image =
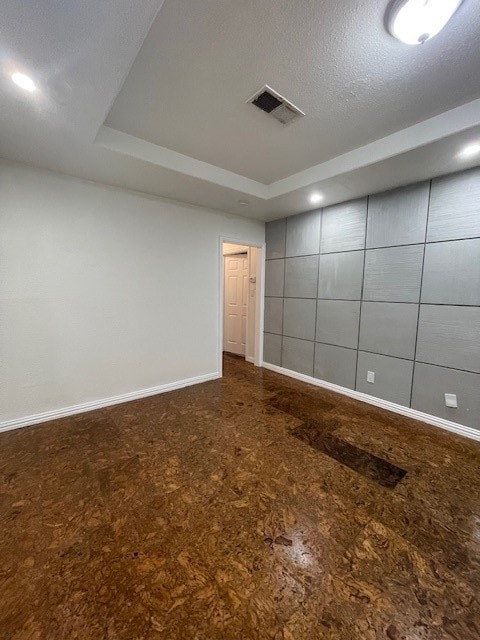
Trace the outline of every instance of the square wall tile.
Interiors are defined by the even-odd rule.
[[[287,258],[285,262],[285,297],[315,298],[317,291],[318,269],[318,264],[319,258],[317,254],[313,256]]]
[[[410,405],[410,399],[413,370],[413,362],[408,360],[404,360],[382,355],[377,355],[360,351],[358,360],[356,389],[361,392],[376,397],[407,407]],[[375,372],[375,383],[367,383],[367,371]]]
[[[366,222],[367,210],[367,198],[360,199],[341,204],[327,207],[323,210],[322,223],[321,253],[327,253],[363,249],[365,245]]]
[[[480,239],[444,242],[426,245],[422,289],[422,302],[426,303],[458,305],[480,305]]]
[[[315,348],[314,373],[315,378],[336,384],[343,387],[351,389],[355,389],[355,378],[357,359],[357,354],[356,350],[335,346],[316,343]]]
[[[282,336],[268,333],[264,333],[263,361],[274,365],[281,366],[281,361]]]
[[[319,254],[320,232],[321,210],[317,210],[304,213],[287,218],[286,239],[286,256],[289,257],[315,254]]]
[[[269,333],[282,334],[282,326],[283,312],[284,298],[279,298],[265,297],[264,316],[264,331]]]
[[[364,251],[353,251],[340,253],[322,254],[320,257],[320,263],[318,289],[318,297],[329,299],[360,300],[362,288]]]
[[[472,238],[480,236],[480,168],[475,168],[464,172],[432,180],[432,187],[427,235],[427,241],[451,240],[463,238]]]
[[[267,260],[265,264],[265,296],[273,296],[282,297],[284,294],[284,280],[285,260],[281,259],[277,259],[273,260]]]
[[[420,311],[416,360],[423,363],[432,364],[480,373],[480,307],[442,306],[422,305]]]
[[[364,285],[364,300],[371,301],[398,302],[419,302],[424,245],[414,245],[412,246],[378,249],[366,250]]]
[[[314,345],[313,341],[302,340],[294,338],[284,337],[282,351],[282,367],[294,371],[311,376],[313,375]]]
[[[283,332],[284,336],[299,338],[313,341],[315,336],[315,327],[316,301],[312,299],[302,299],[286,298],[284,301]]]
[[[418,304],[367,302],[363,302],[361,316],[359,349],[366,351],[403,358],[414,359],[415,349],[418,312]]]
[[[367,248],[384,247],[407,244],[415,244],[425,242],[430,185],[428,181],[387,192],[370,196],[368,206],[367,243]]]
[[[318,300],[316,330],[315,341],[341,346],[353,348],[357,348],[358,342],[359,321],[360,313],[360,302],[332,300]]]
[[[281,258],[285,258],[286,228],[286,219],[274,220],[276,221],[267,222],[265,227],[266,231],[266,259]]]
[[[412,408],[428,414],[436,416],[464,425],[480,429],[480,375],[427,364],[415,363],[412,403]],[[457,395],[458,408],[445,407],[445,393]]]

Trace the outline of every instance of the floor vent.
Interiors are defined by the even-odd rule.
[[[305,115],[305,113],[272,89],[266,84],[262,89],[256,92],[247,102],[252,104],[273,117],[281,123],[285,125]]]

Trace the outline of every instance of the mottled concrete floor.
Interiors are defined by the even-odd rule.
[[[0,640],[223,640],[238,639],[313,640],[318,639],[361,640],[476,640],[480,639],[480,448],[478,444],[227,357],[223,380],[0,435]]]

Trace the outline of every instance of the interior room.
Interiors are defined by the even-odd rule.
[[[479,640],[480,630],[480,6],[479,0],[261,0],[124,0],[41,2],[2,2],[0,72],[0,639],[13,640]]]

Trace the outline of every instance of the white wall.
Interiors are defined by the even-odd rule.
[[[0,162],[0,423],[27,416],[217,372],[219,357],[219,235],[247,244],[264,242],[264,224],[169,201],[152,198],[18,165]]]

